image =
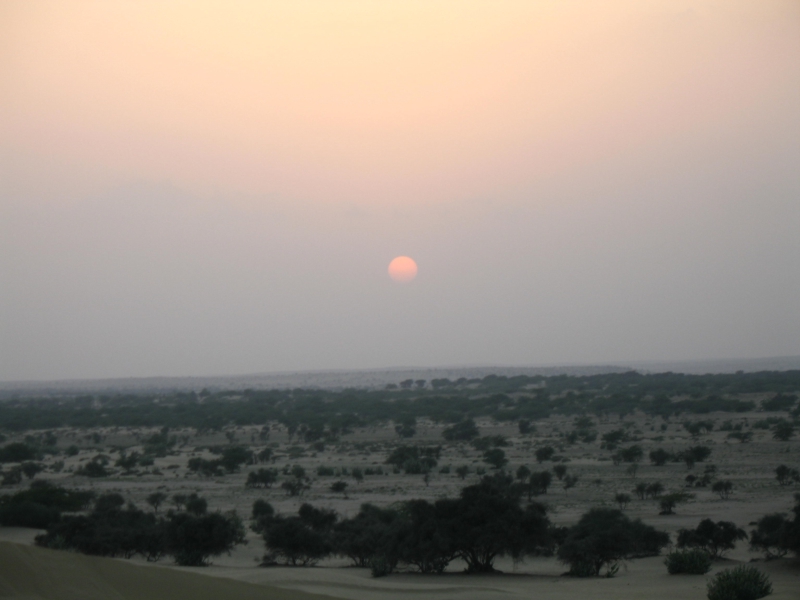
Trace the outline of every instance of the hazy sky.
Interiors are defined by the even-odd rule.
[[[462,0],[227,2],[140,1],[50,2],[6,0],[0,4],[0,380],[164,375],[204,375],[307,369],[484,364],[521,365],[800,355],[800,3],[795,0],[474,2]],[[396,255],[409,255],[420,265],[417,279],[405,285],[388,278],[387,265]]]

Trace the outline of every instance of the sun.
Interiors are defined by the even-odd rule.
[[[398,256],[391,261],[388,267],[388,273],[393,280],[400,283],[407,283],[411,281],[416,277],[418,270],[416,262],[408,256]]]

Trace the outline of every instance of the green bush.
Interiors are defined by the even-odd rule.
[[[711,567],[712,559],[708,553],[699,549],[692,549],[690,550],[681,550],[670,552],[665,559],[665,563],[669,574],[681,574],[702,575],[708,572]]]
[[[772,587],[767,575],[754,567],[745,565],[720,572],[708,583],[708,591],[707,596],[709,600],[756,600],[772,594]]]

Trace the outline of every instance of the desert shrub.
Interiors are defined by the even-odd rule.
[[[714,522],[710,519],[703,519],[695,529],[679,529],[677,543],[678,548],[698,548],[704,550],[713,558],[721,558],[725,552],[734,548],[737,541],[747,539],[747,535],[745,531],[737,527],[733,522],[723,521]]]
[[[547,494],[547,491],[552,481],[552,474],[548,471],[534,472],[529,476],[529,480],[527,485],[527,489],[529,497],[543,494]]]
[[[723,480],[714,482],[711,489],[720,496],[721,499],[728,499],[733,489],[733,483],[728,480]]]
[[[621,449],[611,457],[615,464],[619,464],[620,462],[633,463],[640,461],[643,456],[643,451],[641,447],[637,445],[635,445]]]
[[[75,475],[80,475],[92,478],[97,478],[106,477],[110,474],[105,467],[106,462],[100,458],[96,457],[75,471]]]
[[[395,431],[401,438],[412,438],[417,432],[416,428],[417,422],[415,417],[409,416],[399,420],[395,426]]]
[[[499,448],[492,448],[487,450],[483,454],[483,460],[494,468],[497,469],[502,469],[508,462],[505,452]]]
[[[0,506],[0,525],[14,527],[25,527],[39,529],[46,529],[61,518],[61,514],[58,509],[34,502],[24,501],[6,504]]]
[[[345,493],[348,486],[347,482],[339,480],[333,483],[332,483],[329,489],[335,493]]]
[[[615,496],[615,501],[619,506],[621,510],[624,510],[630,502],[631,498],[629,494],[623,493],[617,493]]]
[[[638,520],[634,522],[618,510],[607,508],[594,508],[582,516],[578,523],[569,529],[558,550],[558,559],[570,566],[570,574],[576,576],[598,576],[604,565],[607,570],[619,562],[631,557],[656,554],[670,542],[668,534],[660,532]]]
[[[541,463],[552,458],[555,453],[555,449],[550,446],[545,446],[536,450],[535,454],[537,462]]]
[[[8,444],[0,448],[0,463],[4,463],[8,462],[17,463],[36,459],[38,454],[36,448],[25,443],[18,442]]]
[[[106,494],[97,499],[94,510],[89,515],[71,516],[64,516],[58,521],[48,526],[47,532],[36,537],[37,545],[57,549],[75,550],[82,553],[101,556],[129,558],[138,553],[150,560],[157,560],[164,553],[163,521],[159,521],[153,513],[146,513],[132,506],[123,509],[124,500],[117,494]]]
[[[408,474],[421,474],[428,471],[436,466],[441,452],[441,446],[435,446],[425,447],[421,446],[399,446],[393,450],[385,462],[394,465],[402,469]]]
[[[677,550],[669,553],[665,559],[665,563],[669,574],[683,574],[702,575],[707,573],[711,569],[712,559],[708,553],[700,549],[689,549],[687,550]]]
[[[773,397],[762,402],[761,407],[763,411],[778,411],[791,409],[797,401],[798,397],[793,394],[784,394],[780,393]]]
[[[269,488],[277,481],[278,477],[277,471],[274,469],[259,468],[258,470],[249,473],[245,484],[246,487],[255,488],[262,487]]]
[[[601,440],[601,448],[611,450],[615,450],[619,443],[626,442],[629,438],[628,433],[623,429],[617,429],[602,435]]]
[[[479,431],[473,419],[466,419],[443,430],[442,435],[447,441],[469,441],[476,438],[480,435]]]
[[[275,513],[274,509],[270,503],[263,499],[259,499],[254,501],[251,515],[254,520],[260,519],[266,517],[272,517]]]
[[[479,451],[485,451],[491,448],[509,447],[509,444],[507,438],[501,435],[496,435],[490,436],[479,437],[471,441],[472,446]]]
[[[23,473],[21,467],[15,467],[6,472],[2,472],[2,485],[16,485],[22,482],[23,477]]]
[[[709,600],[756,600],[772,594],[772,587],[767,575],[755,567],[742,565],[733,569],[724,570],[714,576],[707,586],[707,596]]]
[[[793,483],[800,483],[800,472],[796,469],[789,468],[785,465],[779,465],[775,470],[777,480],[781,486],[787,486]]]
[[[460,465],[462,466],[457,467],[455,471],[459,478],[463,480],[464,480],[469,473],[469,467],[465,465]]]
[[[647,485],[645,489],[645,496],[653,498],[657,498],[663,493],[664,489],[663,485],[659,482],[654,482]]]
[[[672,459],[672,454],[662,448],[658,448],[650,452],[649,455],[650,461],[656,466],[662,466]]]
[[[693,446],[675,456],[676,459],[685,462],[688,468],[692,468],[696,463],[705,461],[711,454],[711,449],[706,446]]]
[[[317,476],[323,477],[324,476],[335,476],[335,471],[333,467],[325,466],[322,465],[317,468]]]
[[[674,492],[663,496],[659,499],[660,515],[669,515],[674,514],[674,510],[677,506],[679,504],[687,502],[695,496],[692,494],[681,492]]]
[[[565,475],[567,470],[566,466],[562,464],[558,464],[553,467],[553,472],[559,480],[562,480]]]
[[[787,441],[794,436],[795,429],[794,425],[787,421],[783,420],[773,426],[772,430],[773,432],[773,439],[781,441]]]

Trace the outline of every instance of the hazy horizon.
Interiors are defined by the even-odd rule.
[[[800,4],[791,1],[609,2],[328,3],[303,0],[290,3],[90,3],[6,2],[0,8],[0,381],[189,376],[388,368],[392,365],[586,365],[800,356]],[[411,256],[420,267],[416,279],[403,285],[388,278],[387,265],[397,255]]]

